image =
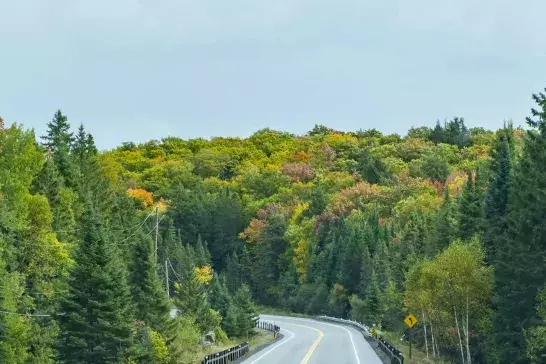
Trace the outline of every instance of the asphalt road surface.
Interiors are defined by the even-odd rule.
[[[284,338],[250,357],[242,363],[247,364],[351,364],[383,364],[359,331],[351,327],[328,322],[324,322],[310,319],[295,318],[280,316],[260,315],[261,320],[274,323],[280,327]]]

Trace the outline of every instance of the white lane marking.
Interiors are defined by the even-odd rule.
[[[319,337],[315,340],[313,344],[303,359],[301,363],[302,364],[307,364],[307,363],[314,352],[314,351],[323,338],[324,334],[321,330],[314,327],[296,324],[296,323],[289,322],[277,321],[277,323],[281,324],[285,324],[297,326],[313,330],[319,333]]]
[[[288,330],[284,329],[281,330],[289,332],[292,336],[278,344],[266,352],[255,360],[249,363],[249,364],[253,364],[260,360],[274,350],[283,345],[287,342],[291,340],[295,335],[294,333]]]
[[[357,351],[356,346],[353,340],[353,338],[351,332],[346,328],[342,326],[323,322],[315,320],[302,319],[294,318],[283,317],[282,319],[295,320],[300,321],[304,321],[308,322],[310,321],[325,325],[343,329],[349,334],[356,360],[358,364],[361,364],[359,358]]]

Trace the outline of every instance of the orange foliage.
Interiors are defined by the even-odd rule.
[[[127,191],[127,195],[139,201],[141,201],[143,207],[146,208],[149,206],[153,205],[153,193],[147,191],[143,189],[128,189]]]
[[[266,226],[266,221],[257,219],[252,219],[248,227],[244,229],[244,231],[239,234],[239,237],[253,243],[257,243],[260,238],[262,233]]]
[[[329,207],[329,211],[338,216],[345,216],[353,210],[364,207],[364,205],[381,200],[385,194],[383,189],[379,186],[375,184],[370,184],[366,182],[360,182],[353,186],[345,189],[339,192],[333,200]]]
[[[310,156],[309,154],[303,151],[300,151],[294,154],[293,153],[292,159],[296,161],[303,162],[305,162],[309,160]]]

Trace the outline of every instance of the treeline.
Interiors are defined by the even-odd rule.
[[[102,355],[110,361],[190,362],[195,359],[202,341],[250,334],[255,310],[251,296],[259,303],[305,313],[349,317],[393,331],[404,332],[403,317],[410,311],[420,320],[413,337],[430,358],[458,363],[542,363],[546,354],[546,248],[545,211],[546,95],[537,93],[526,131],[508,124],[496,131],[467,127],[460,117],[435,126],[412,128],[405,136],[385,135],[375,130],[340,132],[320,125],[301,137],[264,128],[248,138],[179,139],[171,137],[138,145],[129,142],[111,151],[97,153],[91,138],[82,128],[73,139],[65,126],[60,137],[54,135],[63,116],[57,113],[43,148],[36,145],[33,134],[17,126],[1,131],[0,184],[4,204],[1,208],[3,279],[9,290],[1,296],[2,311],[52,316],[1,315],[0,356],[18,350],[25,355],[89,362]],[[170,319],[169,308],[180,310],[176,319]]]
[[[101,162],[92,136],[81,126],[75,135],[71,132],[67,117],[58,110],[39,144],[33,132],[15,124],[8,127],[0,120],[0,363],[195,363],[200,361],[202,353],[201,346],[205,341],[221,342],[227,339],[226,333],[233,337],[247,337],[253,333],[255,309],[248,287],[242,284],[232,291],[228,290],[224,278],[214,274],[206,245],[198,239],[183,245],[170,220],[164,199],[154,200],[110,179],[108,165]],[[161,234],[161,249],[156,249],[156,240]]]

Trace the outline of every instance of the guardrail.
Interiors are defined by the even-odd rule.
[[[246,342],[220,352],[215,353],[205,356],[201,363],[202,364],[226,364],[231,362],[240,358],[249,352],[250,346],[248,342]],[[276,340],[280,331],[280,327],[272,323],[268,322],[260,321],[256,321],[256,328],[257,328],[269,331],[273,333]]]
[[[244,355],[249,352],[249,342],[244,343],[217,353],[212,354],[205,356],[201,363],[204,364],[226,364],[238,359]]]
[[[272,332],[274,336],[274,338],[277,338],[277,336],[280,331],[280,327],[272,323],[268,322],[261,321],[257,321],[256,324],[256,326],[257,328]]]
[[[404,364],[404,359],[403,354],[392,345],[383,339],[379,337],[377,338],[378,346],[385,354],[389,356],[391,360],[391,364]],[[373,337],[370,332],[369,327],[364,324],[355,321],[321,315],[322,316],[318,316],[318,319],[337,322],[353,326],[365,332],[368,336]]]

